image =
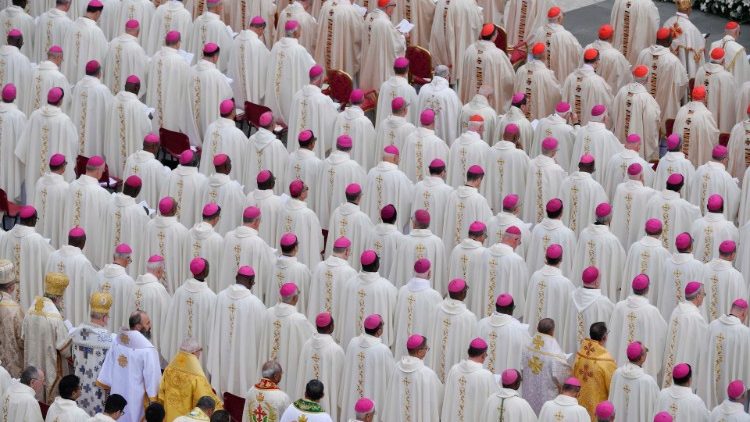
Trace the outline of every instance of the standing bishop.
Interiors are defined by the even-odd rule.
[[[498,389],[494,374],[487,369],[483,365],[487,357],[488,345],[482,337],[476,337],[469,344],[467,359],[463,359],[452,367],[446,378],[446,386],[444,400],[442,404],[442,420],[449,420],[455,415],[466,420],[478,420],[486,398],[495,393]]]
[[[359,77],[359,87],[365,91],[376,89],[393,75],[392,63],[398,57],[404,56],[406,43],[405,36],[396,29],[392,22],[392,16],[397,6],[396,0],[378,0],[376,9],[371,10],[364,19],[367,31],[362,34],[361,57],[361,71]]]
[[[200,173],[209,176],[211,172],[211,165],[218,154],[226,154],[238,167],[230,169],[229,176],[234,180],[245,183],[246,172],[241,164],[248,160],[248,137],[236,126],[235,119],[236,114],[235,103],[232,99],[224,99],[219,106],[219,118],[212,122],[206,129],[199,168]],[[247,177],[255,177],[256,173],[248,174]]]
[[[143,149],[133,152],[125,161],[122,179],[126,179],[132,175],[136,175],[140,177],[143,186],[135,200],[146,202],[148,206],[153,207],[157,206],[161,196],[162,180],[169,175],[170,169],[162,164],[156,157],[160,149],[160,141],[159,136],[153,133],[149,133],[143,138],[142,145]]]
[[[612,195],[613,201],[613,218],[617,223],[612,228],[613,233],[617,236],[624,248],[629,248],[632,243],[639,239],[642,227],[645,220],[645,212],[647,205],[651,199],[657,192],[650,187],[644,186],[643,179],[643,166],[639,163],[633,163],[628,166],[627,171],[628,180],[619,184]]]
[[[16,96],[16,86],[11,83],[3,86],[2,93],[2,103],[0,103],[0,123],[2,123],[2,130],[0,130],[0,152],[5,158],[3,161],[3,168],[0,172],[0,185],[5,189],[8,199],[12,201],[21,198],[24,169],[19,159],[15,156],[15,152],[19,138],[25,127],[27,120],[26,116],[14,103]],[[33,198],[32,190],[34,186],[27,184],[26,191],[29,198]]]
[[[449,266],[448,279],[460,278],[477,287],[476,292],[471,294],[468,299],[468,307],[476,315],[482,315],[486,306],[483,306],[485,301],[485,294],[483,272],[483,260],[487,250],[483,245],[487,238],[487,227],[482,221],[473,221],[469,227],[468,232],[468,237],[462,239],[460,243],[455,246],[451,253],[449,260]],[[439,285],[435,287],[439,291],[445,291],[446,285]],[[491,292],[493,298],[495,292]]]
[[[598,267],[591,266],[584,269],[581,276],[582,284],[570,293],[567,309],[565,313],[564,325],[563,348],[567,350],[576,350],[582,347],[587,338],[585,328],[586,326],[591,327],[595,322],[609,321],[615,305],[601,292],[600,285],[601,281]]]
[[[545,62],[546,52],[546,48],[544,43],[538,42],[531,47],[531,53],[527,62],[517,69],[513,88],[514,92],[521,92],[525,93],[528,103],[528,107],[526,117],[532,119],[539,119],[552,113],[556,104],[560,101],[560,83],[553,70],[549,69]],[[510,3],[508,7],[512,7]]]
[[[562,260],[561,268],[563,274],[570,274],[572,268],[573,258],[576,242],[576,236],[574,232],[564,225],[561,219],[564,211],[563,202],[558,198],[554,198],[547,202],[546,209],[547,217],[535,226],[531,234],[530,244],[526,256],[529,271],[533,272],[543,267],[548,249],[552,244],[557,244],[563,249],[569,252],[570,256],[565,256]]]
[[[459,127],[458,122],[462,107],[462,104],[456,92],[450,88],[449,82],[450,72],[447,66],[443,65],[438,65],[435,69],[434,75],[429,84],[423,85],[419,92],[417,110],[423,110],[429,108],[436,112],[435,134],[441,139],[451,142],[459,136]]]
[[[677,133],[671,133],[666,139],[667,153],[659,159],[662,165],[657,166],[656,175],[653,181],[653,186],[659,188],[665,185],[668,177],[674,173],[681,173],[689,186],[695,173],[695,167],[690,160],[686,159],[686,155],[682,150],[682,144],[681,135]],[[686,192],[680,196],[687,197],[687,192]]]
[[[624,144],[624,148],[617,154],[610,158],[608,165],[604,172],[603,186],[610,197],[614,194],[618,185],[628,180],[628,175],[627,170],[632,163],[639,163],[643,172],[644,180],[644,184],[652,187],[655,173],[651,165],[639,155],[642,148],[641,136],[634,133],[627,135],[627,136]]]
[[[603,105],[605,109],[611,104],[613,99],[611,88],[603,77],[596,73],[600,60],[600,53],[591,47],[583,53],[583,63],[579,68],[570,70],[570,74],[563,76],[557,75],[559,79],[564,81],[561,87],[562,100],[572,105],[573,111],[578,118],[581,124],[585,125],[591,121],[600,121],[593,118],[603,113],[591,114],[587,113],[596,105]]]
[[[224,346],[212,348],[207,360],[207,369],[212,375],[212,385],[219,395],[228,392],[237,395],[241,395],[250,388],[259,368],[257,366],[258,348],[247,348],[247,344],[259,344],[261,334],[266,324],[265,316],[266,308],[257,296],[252,293],[256,275],[254,269],[249,266],[243,266],[238,269],[235,279],[236,283],[221,291],[217,296],[209,344]],[[238,360],[239,353],[244,353],[243,358]]]
[[[415,261],[421,258],[426,258],[435,263],[435,267],[432,272],[435,277],[435,286],[442,285],[444,279],[447,275],[445,245],[442,240],[429,230],[431,220],[430,213],[423,209],[417,209],[413,215],[411,232],[404,237],[404,241],[398,245],[396,259],[391,267],[388,279],[393,281],[397,287],[403,286],[408,281],[412,271],[412,266]]]
[[[718,138],[719,130],[712,112],[705,106],[706,90],[702,84],[692,89],[692,100],[680,108],[675,118],[673,133],[679,134],[682,139],[682,150],[695,167],[700,166],[710,160],[712,149]]]
[[[0,256],[8,257],[13,265],[13,279],[19,283],[15,292],[14,300],[19,303],[22,309],[27,309],[33,304],[35,296],[39,296],[43,293],[39,281],[44,279],[44,273],[50,255],[54,249],[50,246],[49,241],[36,231],[35,226],[37,222],[37,210],[31,206],[22,206],[18,213],[19,222],[0,238]]]
[[[609,339],[608,346],[618,365],[626,365],[631,358],[630,344],[637,341],[652,348],[649,361],[640,365],[647,374],[655,379],[661,371],[663,352],[667,329],[667,324],[657,308],[649,302],[647,297],[650,286],[650,281],[648,276],[644,274],[639,274],[633,280],[631,284],[633,294],[616,304],[609,323],[611,331],[615,334]]]
[[[403,342],[409,338],[409,332],[420,330],[432,331],[434,323],[433,316],[437,307],[441,303],[442,297],[431,285],[430,278],[432,277],[431,262],[425,258],[419,258],[414,264],[413,277],[403,286],[399,289],[396,306],[394,324],[396,342],[394,346],[394,355],[398,359],[406,355],[408,351]]]
[[[446,250],[452,251],[455,246],[460,243],[462,237],[462,233],[467,233],[472,222],[477,221],[489,221],[493,215],[488,203],[486,199],[479,192],[485,173],[483,169],[480,165],[474,164],[467,168],[465,182],[450,194],[447,204],[447,210],[455,210],[455,218],[451,218],[447,214],[443,227],[443,236]]]
[[[54,6],[40,14],[35,14],[36,28],[33,35],[33,53],[27,56],[31,62],[41,63],[47,57],[46,55],[52,45],[60,45],[64,38],[65,32],[73,25],[68,13],[71,4],[70,0],[55,1]],[[31,34],[27,34],[27,42],[29,38]],[[37,4],[32,2],[32,9],[34,4]]]
[[[133,294],[129,300],[130,306],[130,312],[140,311],[144,312],[153,317],[149,334],[149,339],[153,341],[161,350],[162,340],[167,336],[163,334],[163,329],[171,298],[164,285],[165,265],[165,261],[163,257],[159,255],[152,255],[147,260],[145,267],[145,274],[139,275],[135,282],[135,286],[133,290]],[[163,353],[159,352],[161,362],[167,362]]]
[[[265,274],[270,275],[275,261],[275,250],[258,234],[261,225],[262,215],[260,208],[253,206],[249,206],[244,209],[242,216],[242,224],[227,233],[224,238],[224,245],[223,256],[220,273],[220,290],[230,286],[230,281],[236,274],[240,266],[249,265],[259,274]]]
[[[526,186],[526,180],[531,160],[520,144],[520,130],[517,124],[509,123],[505,127],[501,138],[489,149],[485,163],[488,172],[487,181],[484,185],[484,194],[493,210],[501,212],[503,199],[515,192],[523,192]]]
[[[432,211],[435,215],[435,220],[432,226],[435,234],[442,237],[445,215],[445,208],[447,201],[454,189],[449,185],[445,181],[447,174],[445,161],[439,158],[435,158],[429,163],[428,168],[429,176],[416,184],[413,191],[412,206],[415,208],[421,204],[422,208],[429,212]]]
[[[630,290],[627,286],[633,278],[639,274],[644,274],[655,280],[659,280],[663,273],[663,268],[665,264],[671,257],[670,252],[665,248],[660,240],[663,233],[663,224],[658,218],[649,218],[645,224],[645,235],[638,241],[632,244],[628,251],[621,280],[619,297],[624,300],[628,295]],[[650,301],[656,301],[658,291],[650,291],[648,297]]]
[[[607,107],[602,104],[598,104],[591,108],[590,121],[576,132],[575,143],[573,147],[570,162],[570,171],[573,172],[578,167],[575,158],[587,154],[592,155],[596,161],[600,163],[600,168],[592,173],[593,178],[602,185],[605,180],[605,172],[608,166],[610,159],[623,149],[622,143],[618,139],[607,127],[610,123],[609,113]]]
[[[628,418],[625,420],[641,420],[648,421],[654,412],[659,391],[654,377],[644,371],[643,366],[649,352],[649,350],[642,341],[633,341],[627,345],[625,352],[627,358],[627,362],[618,367],[612,376],[609,392],[609,400],[613,405],[619,418]]]
[[[514,73],[513,68],[505,52],[496,47],[494,41],[499,33],[493,23],[485,23],[481,28],[479,39],[468,46],[461,54],[462,59],[460,63],[455,63],[455,67],[459,67],[459,73],[457,77],[459,81],[459,94],[463,103],[468,103],[483,85],[489,85],[493,90],[494,94],[489,101],[489,105],[496,110],[502,109],[507,101],[512,95],[513,91]]]
[[[435,111],[431,109],[425,109],[419,114],[420,128],[404,128],[403,133],[400,128],[398,133],[406,136],[394,140],[403,153],[404,160],[399,159],[399,167],[414,184],[431,178],[430,164],[435,160],[448,159],[450,152],[445,141],[436,136],[434,131],[435,125]],[[389,123],[388,119],[381,123],[381,128]],[[414,198],[420,198],[415,192]]]
[[[553,6],[547,10],[547,23],[536,30],[529,39],[529,43],[533,43],[540,42],[545,44],[546,50],[546,56],[544,59],[547,67],[553,71],[558,80],[565,80],[576,68],[580,62],[582,49],[576,37],[569,31],[563,27],[563,23],[564,15],[561,8],[557,6]]]
[[[187,50],[194,54],[195,59],[199,57],[202,49],[208,43],[213,43],[227,52],[219,57],[217,66],[221,72],[226,72],[230,49],[233,39],[233,31],[227,24],[223,22],[221,16],[224,11],[224,0],[206,0],[205,3],[206,8],[201,15],[195,16],[187,43]],[[239,25],[235,26],[239,31]]]
[[[571,281],[561,272],[560,265],[563,255],[563,248],[558,244],[552,244],[546,250],[546,265],[532,274],[529,281],[526,306],[524,313],[524,318],[532,328],[546,318],[550,318],[554,321],[559,321],[560,330],[557,331],[557,337],[561,342],[565,337],[565,325],[566,317],[575,288]]]
[[[182,1],[171,2],[167,1],[158,6],[150,19],[150,26],[147,32],[148,36],[146,40],[142,41],[145,49],[148,55],[153,55],[159,51],[164,44],[163,40],[170,32],[174,32],[187,35],[192,28],[192,15],[190,11],[186,9]]]
[[[357,278],[357,271],[352,268],[347,260],[351,255],[351,241],[345,237],[338,237],[333,243],[331,253],[328,257],[313,268],[308,296],[307,315],[311,321],[319,312],[329,312],[333,318],[339,318],[341,305],[337,301],[342,297],[340,292],[348,281]],[[341,321],[347,318],[342,316]]]
[[[294,180],[305,180],[313,189],[311,200],[308,202],[311,208],[318,213],[319,207],[318,201],[319,197],[317,192],[318,180],[323,162],[314,152],[316,147],[317,139],[311,130],[305,129],[300,132],[297,138],[297,142],[300,146],[295,152],[290,153],[285,172],[281,175],[280,180],[283,186],[287,186]],[[324,220],[324,224],[328,224]],[[294,142],[292,140],[287,142]]]
[[[322,93],[321,88],[325,76],[323,67],[316,64],[309,68],[309,84],[302,86],[293,94],[286,120],[290,129],[288,139],[296,139],[303,130],[310,129],[319,141],[315,143],[315,151],[318,158],[323,159],[332,147],[331,143],[333,136],[337,114],[337,106],[330,97]],[[294,152],[297,148],[295,142],[287,145],[289,152]]]
[[[449,166],[447,183],[455,188],[463,185],[466,181],[465,176],[469,167],[477,165],[483,165],[489,152],[489,146],[482,138],[485,129],[483,116],[474,115],[469,118],[467,130],[456,139],[451,142],[450,153],[448,157]]]
[[[552,137],[546,137],[541,143],[541,153],[531,160],[527,174],[524,197],[523,220],[533,223],[539,223],[544,217],[545,204],[557,194],[562,181],[566,177],[566,172],[555,160],[555,156],[558,150],[558,140]]]
[[[667,179],[666,188],[652,197],[647,204],[645,216],[659,216],[664,219],[664,226],[660,236],[663,246],[672,250],[677,234],[684,232],[689,231],[693,223],[701,217],[700,209],[695,205],[680,197],[679,193],[682,189],[684,182],[684,177],[677,173],[672,175]]]
[[[187,133],[193,145],[201,146],[203,138],[209,125],[221,116],[220,111],[220,104],[224,99],[231,98],[232,92],[229,79],[219,70],[219,57],[225,57],[220,54],[220,48],[216,43],[209,42],[202,46],[202,57],[192,68],[190,80],[186,86],[186,100],[189,108],[188,121],[186,127]],[[222,30],[227,30],[224,25]]]
[[[263,103],[267,81],[267,76],[270,52],[261,38],[266,24],[265,20],[260,16],[255,16],[250,21],[249,28],[241,30],[232,42],[231,46],[226,46],[229,56],[227,64],[227,74],[232,80],[233,97],[238,104],[243,104],[247,101],[258,104]]]
[[[293,103],[293,97],[309,80],[308,73],[315,64],[315,61],[304,45],[300,43],[301,28],[299,22],[295,20],[287,20],[284,26],[284,36],[273,45],[268,62],[264,99],[266,106],[270,108],[280,121],[286,123],[290,122],[290,109]],[[296,133],[308,128],[309,124],[301,129],[293,127],[291,132]],[[288,139],[292,140],[297,137],[290,133]]]
[[[327,226],[336,207],[345,201],[346,186],[352,183],[363,185],[367,177],[365,170],[349,156],[354,142],[348,135],[341,135],[336,140],[336,150],[331,152],[329,156],[323,161],[318,174],[314,181],[318,182],[316,187],[314,201],[319,219]],[[312,182],[308,180],[306,184],[310,186]],[[318,143],[317,138],[312,144]]]
[[[63,49],[58,45],[52,45],[46,53],[46,59],[40,59],[39,67],[32,72],[30,84],[28,88],[30,91],[28,95],[22,97],[21,108],[28,117],[31,113],[44,105],[44,96],[52,87],[60,87],[67,91],[71,86],[67,79],[59,69],[63,61]]]
[[[656,32],[659,27],[659,10],[651,0],[622,0],[615,2],[612,8],[610,21],[615,30],[612,46],[620,50],[631,64],[635,64],[638,54],[654,42]]]
[[[505,226],[498,226],[496,241],[489,246],[481,259],[482,272],[479,285],[481,294],[475,296],[472,307],[476,310],[476,314],[480,316],[490,316],[493,312],[493,301],[499,293],[506,292],[514,296],[517,308],[513,315],[521,319],[525,308],[526,296],[526,280],[528,280],[529,272],[526,262],[519,252],[524,236],[524,231],[517,226],[518,222],[513,222]]]
[[[690,281],[685,288],[685,301],[678,304],[672,313],[669,321],[662,369],[664,378],[662,386],[665,388],[671,386],[673,378],[676,374],[672,371],[680,372],[684,375],[675,377],[681,379],[685,374],[684,368],[678,371],[678,362],[691,362],[698,366],[707,353],[707,344],[703,342],[688,346],[680,339],[691,338],[699,338],[704,339],[708,338],[708,325],[701,313],[701,308],[705,295],[703,284],[696,281]]]
[[[151,114],[148,108],[139,98],[139,94],[141,86],[141,81],[137,75],[131,75],[126,78],[124,87],[117,90],[115,96],[106,112],[104,131],[104,139],[108,139],[108,142],[103,142],[103,148],[102,152],[108,161],[110,175],[122,179],[128,157],[137,152],[143,140],[151,130]]]
[[[209,202],[203,207],[201,215],[202,219],[189,229],[183,248],[184,256],[181,258],[183,265],[188,265],[192,259],[199,256],[204,257],[209,264],[215,268],[221,265],[224,244],[222,236],[214,229],[218,223],[224,216],[222,208],[217,203]],[[213,291],[219,291],[219,271],[215,271],[210,273],[206,280],[206,282]]]
[[[97,280],[95,284],[89,287],[89,289],[109,293],[113,296],[113,305],[110,313],[111,317],[108,321],[107,328],[112,331],[116,331],[118,327],[125,327],[129,314],[130,306],[129,302],[133,293],[135,286],[135,282],[127,273],[127,268],[132,261],[132,257],[133,251],[129,245],[123,243],[115,246],[112,258],[112,263],[106,264],[102,268],[97,274]]]
[[[507,293],[500,293],[495,302],[495,309],[493,313],[478,322],[478,333],[481,338],[486,338],[488,342],[488,354],[483,366],[493,373],[497,372],[502,368],[508,368],[521,367],[521,357],[523,349],[529,345],[531,341],[528,324],[522,324],[519,320],[512,316],[516,307],[513,296]]]
[[[690,232],[698,245],[696,249],[696,255],[702,262],[706,263],[713,259],[718,258],[720,253],[719,247],[722,242],[727,240],[736,242],[739,242],[739,231],[732,221],[729,220],[723,215],[724,203],[722,196],[718,194],[711,194],[706,202],[706,208],[707,212],[705,216],[694,221]]]
[[[248,142],[237,145],[238,150],[245,153],[244,160],[238,162],[242,163],[244,168],[240,181],[250,190],[255,190],[257,186],[256,176],[263,170],[267,170],[274,174],[282,174],[286,170],[289,153],[281,140],[277,138],[273,130],[275,125],[273,114],[265,111],[259,118],[259,129],[249,138]],[[283,192],[283,187],[280,183],[274,185],[274,193],[278,195]],[[233,120],[230,125],[234,126]]]
[[[108,39],[98,24],[102,15],[104,4],[99,0],[90,0],[86,8],[85,14],[77,18],[66,32],[62,42],[63,50],[69,52],[67,59],[63,62],[62,71],[69,81],[79,81],[85,74],[85,69],[87,62],[94,60],[100,63],[104,62],[109,46]]]
[[[706,297],[707,305],[702,310],[706,321],[710,323],[721,316],[721,311],[728,308],[734,299],[739,298],[744,298],[748,296],[747,286],[740,272],[732,266],[732,262],[736,259],[736,243],[731,240],[724,240],[719,246],[719,254],[718,258],[712,260],[704,266],[704,270],[699,280],[703,280],[706,285]]]
[[[400,156],[399,149],[394,145],[388,145],[383,150],[381,162],[369,171],[364,189],[367,194],[364,198],[362,206],[364,211],[373,219],[377,218],[382,207],[389,203],[394,205],[400,211],[396,224],[397,228],[404,228],[408,223],[407,219],[411,212],[411,204],[413,185],[407,176],[398,167]]]
[[[596,166],[594,156],[590,154],[585,154],[579,157],[578,171],[570,173],[562,182],[559,193],[562,198],[564,204],[568,204],[563,209],[562,222],[577,235],[594,219],[596,205],[607,201],[607,195],[600,183],[593,179],[591,175],[595,170]]]
[[[697,364],[680,363],[674,366],[674,370],[669,378],[674,380],[673,384],[661,390],[659,394],[655,411],[667,410],[674,415],[675,420],[688,422],[708,420],[709,413],[704,402],[694,391],[691,387],[693,375],[692,367]],[[664,377],[669,377],[665,372]]]
[[[736,41],[740,34],[740,25],[734,21],[729,21],[725,26],[724,36],[719,40],[713,42],[710,47],[710,52],[717,48],[722,48],[725,52],[725,61],[723,64],[726,70],[733,75],[738,87],[750,80],[750,65],[747,60],[744,46]]]
[[[747,395],[744,383],[740,379],[730,382],[727,388],[727,398],[724,400],[711,411],[711,421],[717,421],[725,420],[741,422],[750,419],[748,415],[743,408]]]
[[[539,422],[552,422],[558,420],[562,416],[564,421],[575,422],[585,422],[590,420],[590,416],[586,408],[580,405],[578,399],[582,390],[581,383],[577,378],[571,377],[565,380],[560,389],[560,393],[555,398],[544,403],[539,414]],[[581,398],[587,398],[587,395]]]
[[[673,254],[671,259],[665,262],[662,278],[663,282],[660,287],[657,295],[658,299],[655,303],[665,319],[669,318],[676,305],[683,301],[684,285],[688,280],[700,280],[704,271],[704,263],[696,259],[693,254],[693,239],[689,233],[685,232],[678,235],[675,240],[675,245],[676,253]]]
[[[63,272],[71,281],[71,289],[66,289],[63,299],[66,306],[66,317],[74,327],[88,320],[88,313],[89,293],[98,285],[97,273],[88,259],[82,252],[86,239],[86,234],[82,228],[75,227],[69,231],[67,238],[67,244],[63,245],[48,257],[46,272]]]
[[[353,159],[359,163],[365,170],[370,169],[376,164],[375,159],[380,150],[375,150],[375,129],[371,121],[365,114],[361,107],[366,98],[362,89],[354,89],[350,96],[350,106],[339,113],[335,121],[333,129],[333,133],[335,137],[345,134],[356,140],[351,153]]]
[[[296,233],[302,246],[299,253],[299,260],[309,268],[314,268],[321,260],[321,254],[325,246],[320,223],[317,214],[307,206],[306,201],[308,197],[308,187],[302,180],[294,180],[289,187],[289,191],[291,196],[284,205],[278,223],[278,233],[287,233],[291,232]]]
[[[519,391],[522,381],[521,374],[518,370],[510,368],[503,371],[500,376],[501,388],[495,393],[489,396],[481,412],[481,420],[511,420],[521,422],[537,422],[536,415],[526,400],[520,397]]]
[[[433,56],[433,62],[457,71],[451,75],[451,83],[456,83],[461,76],[462,58],[465,52],[474,41],[482,28],[482,10],[475,0],[466,0],[454,1],[445,0],[436,2],[435,13],[432,21],[429,45],[425,44]]]
[[[717,145],[712,148],[711,160],[702,165],[697,168],[690,187],[689,198],[692,203],[698,206],[700,210],[707,210],[707,202],[711,195],[717,194],[726,199],[721,212],[728,220],[732,221],[736,220],[741,192],[738,184],[738,180],[733,178],[726,170],[726,166],[728,162],[728,149],[722,145]]]
[[[214,156],[213,161],[215,172],[206,179],[206,183],[202,188],[202,198],[200,203],[216,203],[221,209],[222,215],[215,227],[216,232],[223,236],[228,232],[239,225],[241,221],[241,213],[246,199],[243,190],[243,186],[236,180],[231,179],[230,175],[233,167],[232,162],[228,155],[220,153]]]
[[[540,118],[534,130],[534,135],[533,140],[530,146],[529,156],[537,156],[541,151],[541,145],[543,140],[547,137],[553,137],[558,140],[558,151],[555,157],[558,164],[564,169],[570,168],[571,164],[571,151],[575,143],[576,136],[579,126],[574,122],[579,118],[572,113],[570,104],[563,102],[558,102],[554,107],[554,113],[548,115]],[[575,128],[572,124],[576,124]]]
[[[372,249],[377,253],[381,260],[381,265],[384,270],[384,274],[388,277],[393,263],[396,259],[397,247],[404,237],[402,232],[396,228],[395,224],[398,216],[396,208],[392,204],[388,204],[381,209],[380,216],[380,223],[374,225],[371,224],[364,243],[364,249]]]
[[[586,51],[590,48],[598,50],[600,55],[600,59],[596,71],[599,75],[603,77],[613,91],[618,91],[621,87],[627,83],[630,78],[629,72],[631,65],[628,60],[619,49],[612,46],[615,30],[611,24],[604,24],[599,27],[598,34],[598,39],[585,47]],[[637,49],[636,54],[641,51]]]
[[[4,395],[6,386],[5,382],[10,380],[13,376],[20,375],[23,369],[23,341],[21,333],[24,316],[24,312],[15,299],[15,292],[17,288],[17,280],[15,276],[13,263],[10,260],[4,259],[0,261],[0,302],[3,306],[0,309],[0,317],[2,317],[2,323],[0,323],[0,329],[3,334],[5,339],[4,343],[0,346],[0,358],[2,358],[3,368],[7,376],[3,382],[3,393]]]
[[[305,313],[306,311],[310,288],[311,273],[307,266],[297,260],[297,254],[299,250],[299,242],[297,236],[293,233],[285,233],[280,236],[279,242],[281,255],[277,257],[272,272],[274,278],[268,278],[258,291],[263,293],[266,300],[266,304],[273,303],[270,299],[273,292],[283,284],[285,280],[294,280],[300,289],[304,301],[300,305],[300,312]]]
[[[125,32],[112,40],[104,62],[103,82],[111,91],[113,95],[117,95],[128,82],[131,76],[135,76],[138,80],[145,80],[147,75],[146,73],[150,59],[139,41],[139,36],[141,27],[137,20],[131,19],[124,23]],[[142,97],[145,93],[134,92],[138,97]]]
[[[440,417],[440,404],[443,399],[443,384],[432,369],[424,363],[424,359],[430,349],[426,337],[419,334],[411,334],[405,344],[408,354],[398,360],[388,382],[387,397],[383,420],[402,422],[422,420],[438,421]]]
[[[192,149],[188,149],[179,154],[179,164],[163,182],[165,194],[174,198],[178,205],[176,215],[179,221],[186,227],[192,227],[200,218],[201,204],[199,202],[202,196],[202,188],[206,183],[206,176],[198,172],[195,154]]]
[[[145,409],[141,403],[146,399],[150,402],[156,401],[161,377],[159,353],[150,340],[151,321],[148,315],[142,311],[136,311],[129,316],[129,328],[122,328],[116,336],[111,347],[107,353],[96,381],[97,385],[106,390],[110,397],[116,394],[126,397],[131,404],[120,418],[120,422],[137,422],[141,420]]]
[[[360,268],[359,262],[357,262],[356,257],[360,256],[363,251],[368,248],[367,244],[373,227],[370,217],[361,210],[359,205],[362,197],[362,188],[356,183],[346,186],[346,202],[337,207],[334,211],[328,226],[330,235],[327,238],[325,251],[325,255],[331,254],[333,249],[334,238],[346,237],[352,241],[350,260],[350,264],[356,269]],[[390,268],[383,264],[384,269],[389,270]]]
[[[408,80],[409,64],[409,60],[405,57],[401,56],[396,58],[393,62],[393,75],[383,80],[379,88],[377,111],[375,122],[376,130],[379,130],[384,121],[388,116],[388,103],[393,101],[397,98],[401,97],[405,105],[396,109],[405,109],[406,113],[402,116],[409,122],[416,124],[418,115],[418,97],[415,88],[410,85]],[[385,146],[379,144],[375,147]],[[392,108],[394,115],[396,111]]]
[[[188,229],[178,221],[176,215],[178,204],[172,197],[166,196],[158,202],[159,213],[147,225],[143,244],[145,256],[158,255],[164,258],[165,268],[163,276],[165,286],[170,293],[174,292],[185,277],[185,265],[182,259],[184,255],[183,250],[188,233]]]
[[[649,75],[649,69],[643,65],[638,65],[632,70],[633,82],[623,86],[617,93],[613,101],[613,132],[618,139],[625,139],[631,134],[638,134],[644,138],[644,144],[640,151],[640,156],[647,161],[652,161],[658,159],[659,153],[659,146],[660,110],[659,105],[645,88]]]

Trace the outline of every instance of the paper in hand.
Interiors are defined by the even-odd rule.
[[[400,33],[404,34],[408,33],[416,26],[405,19],[402,19],[395,27]]]

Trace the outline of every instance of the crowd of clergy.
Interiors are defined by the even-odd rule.
[[[0,235],[0,422],[219,421],[251,422],[561,422],[747,422],[750,381],[750,67],[737,22],[726,22],[723,35],[711,43],[690,20],[692,0],[675,0],[676,14],[662,23],[653,0],[615,0],[610,19],[586,48],[564,26],[564,11],[548,0],[155,0],[1,0],[0,9],[0,206],[6,208]],[[406,49],[430,53],[434,72],[427,80],[412,79]],[[332,70],[348,74],[355,88],[344,105],[333,100]],[[191,147],[168,153],[158,133],[182,132]],[[245,103],[266,107],[249,126]],[[497,36],[507,36],[508,52],[496,47]]]

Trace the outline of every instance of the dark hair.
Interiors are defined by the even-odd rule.
[[[159,403],[154,402],[147,407],[145,411],[145,422],[163,422],[166,415],[164,407]]]
[[[275,185],[276,178],[271,172],[271,177],[268,179],[262,182],[258,183],[257,184],[259,190],[266,190],[273,189]]]
[[[691,379],[692,375],[692,369],[691,365],[687,364],[686,364],[688,367],[688,371],[686,375],[684,377],[678,378],[673,375],[673,380],[675,384],[679,385],[683,385],[685,384]]]
[[[210,422],[230,422],[232,421],[231,416],[229,412],[225,410],[216,410],[212,415],[210,419]]]
[[[216,406],[216,400],[209,396],[203,396],[198,399],[196,406],[197,407],[203,410],[214,410]]]
[[[219,55],[221,48],[217,46],[216,50],[214,52],[208,53],[204,51],[203,53],[203,57],[213,57]]]
[[[220,207],[217,203],[217,211],[214,215],[208,216],[206,214],[202,213],[202,217],[204,220],[207,219],[212,219],[217,217],[221,215],[221,210],[222,212],[221,205]]]
[[[38,376],[39,372],[37,368],[33,366],[27,366],[22,372],[20,376],[20,383],[29,386],[32,380]]]
[[[669,190],[676,192],[679,192],[682,188],[684,185],[684,179],[683,177],[683,181],[677,184],[672,184],[668,182],[666,184],[666,189]]]
[[[80,387],[80,378],[75,375],[67,375],[62,377],[58,385],[58,390],[59,394],[63,399],[67,399],[72,400],[73,393]]]
[[[552,219],[556,219],[560,217],[562,214],[564,209],[564,205],[562,206],[561,206],[559,210],[553,212],[545,210],[548,218]]]
[[[608,332],[607,327],[605,322],[594,322],[590,327],[589,334],[591,339],[595,341],[600,341],[604,339]]]
[[[549,318],[543,318],[538,322],[537,327],[537,331],[540,333],[550,335],[554,332],[555,327],[555,323],[553,319]]]
[[[362,265],[362,270],[365,272],[377,272],[379,269],[379,260],[380,260],[379,256],[376,256],[375,260],[371,263],[367,265]]]
[[[118,394],[112,394],[106,399],[105,404],[104,412],[110,414],[120,411],[124,410],[127,404],[126,399],[122,396]]]
[[[280,246],[282,253],[289,253],[293,251],[298,245],[298,241],[296,241],[291,245],[280,245]]]
[[[345,193],[345,195],[347,202],[352,202],[356,200],[361,196],[362,192],[361,191],[354,194]]]
[[[562,260],[562,256],[561,258],[545,258],[546,263],[551,266],[555,266],[559,264]]]
[[[511,301],[510,305],[506,306],[501,306],[496,304],[495,308],[498,313],[504,314],[511,315],[515,308],[515,304],[514,301]]]
[[[468,356],[471,357],[476,357],[480,356],[488,350],[486,348],[478,349],[480,348],[475,348],[470,346],[468,349]]]
[[[103,10],[103,6],[89,6],[91,5],[87,6],[86,12],[89,13],[101,12]]]
[[[141,323],[142,319],[142,317],[145,313],[145,312],[138,310],[130,314],[128,322],[129,323],[129,327],[131,330],[135,329],[135,326]]]
[[[484,176],[484,174],[476,174],[467,172],[466,178],[468,183],[469,182],[470,182],[482,179]]]
[[[312,379],[306,384],[305,391],[305,397],[313,401],[317,401],[321,399],[324,395],[324,386],[322,382],[317,379]]]

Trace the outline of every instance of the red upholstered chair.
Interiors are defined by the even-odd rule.
[[[244,398],[232,394],[226,391],[223,396],[224,405],[224,409],[229,412],[233,420],[237,422],[241,422],[242,420],[245,402]]]
[[[260,126],[259,119],[263,113],[272,111],[271,109],[265,106],[247,101],[244,102],[244,116],[249,125],[257,130]],[[277,137],[281,138],[283,134],[287,132],[288,129],[286,125],[277,123],[277,124],[273,131]]]
[[[38,401],[40,409],[42,414],[42,418],[46,418],[49,408],[49,405],[46,404],[40,401]]]
[[[18,216],[21,206],[9,201],[5,190],[0,189],[0,210],[3,214],[2,221],[2,225],[3,229],[8,230],[11,228],[6,225],[6,221],[11,221],[15,222]]]
[[[727,145],[730,137],[730,133],[720,133],[719,136],[719,144],[725,146]]]
[[[423,85],[428,83],[432,80],[433,74],[432,58],[430,52],[419,46],[408,46],[405,55],[409,62],[409,79],[411,84],[419,85]]]
[[[85,174],[87,161],[88,161],[89,157],[78,155],[76,159],[76,164],[74,170],[76,178],[80,177],[81,174]]]
[[[161,149],[163,153],[163,162],[171,168],[174,168],[179,159],[179,155],[186,150],[190,148],[190,144],[188,136],[184,133],[168,130],[164,128],[159,128],[159,134],[161,145]]]
[[[691,78],[690,80],[689,78],[688,89],[688,99],[691,100],[692,100],[692,91],[695,85],[695,78]]]
[[[666,134],[669,135],[673,133],[673,126],[674,128],[675,119],[667,119],[665,123]]]
[[[494,43],[496,47],[507,53],[507,34],[504,28],[498,25],[495,25],[495,30],[496,28],[497,34]]]
[[[340,104],[340,109],[343,110],[349,102],[350,95],[353,90],[353,80],[349,74],[340,70],[332,69],[327,72],[328,94],[334,101]]]

